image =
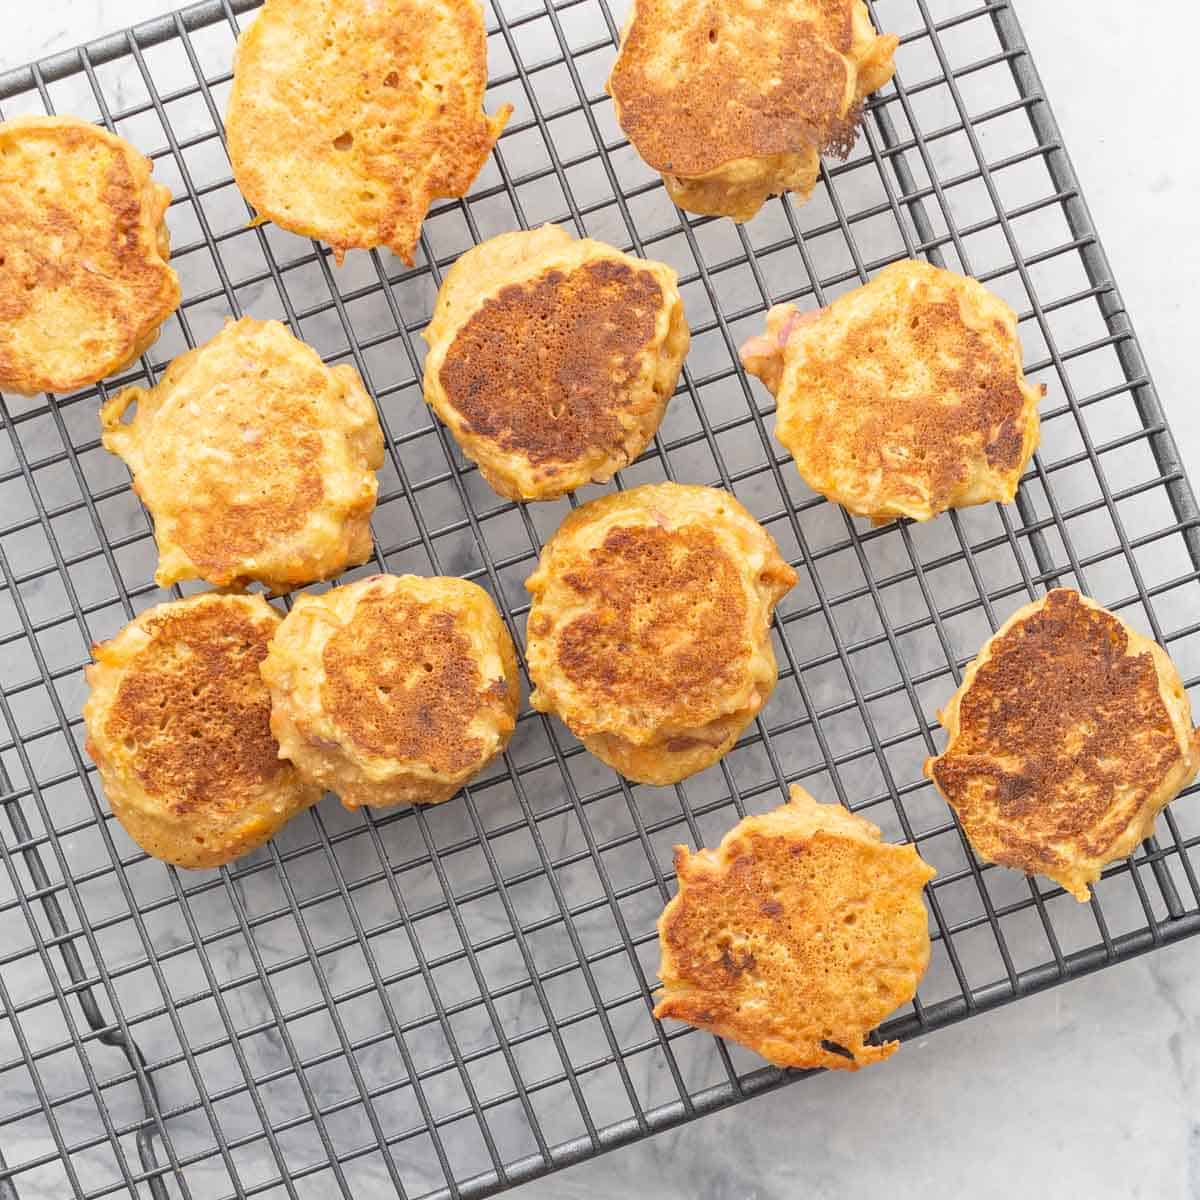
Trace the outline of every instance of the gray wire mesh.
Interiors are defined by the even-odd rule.
[[[358,1196],[385,1182],[401,1196],[481,1196],[793,1079],[705,1035],[651,1021],[656,916],[671,889],[670,846],[711,844],[741,815],[775,806],[792,780],[868,815],[894,840],[912,840],[940,873],[929,892],[935,954],[917,1000],[884,1030],[907,1038],[1200,930],[1196,801],[1181,799],[1132,861],[1112,866],[1085,907],[1043,882],[978,864],[919,768],[940,741],[933,715],[984,638],[1014,609],[1053,584],[1080,587],[1168,646],[1194,691],[1200,659],[1198,514],[1139,350],[1009,3],[960,0],[877,0],[876,23],[903,34],[897,79],[873,101],[851,159],[828,168],[810,204],[774,201],[749,225],[682,217],[621,135],[602,89],[624,8],[605,0],[502,0],[489,15],[493,104],[512,99],[517,113],[468,200],[436,205],[412,270],[385,254],[355,253],[339,271],[322,248],[272,227],[250,228],[220,137],[238,18],[255,0],[214,0],[0,78],[2,113],[69,111],[100,121],[151,154],[176,198],[168,216],[186,300],[139,368],[79,395],[0,400],[0,1195],[285,1196]],[[680,272],[694,342],[684,379],[653,448],[621,475],[620,486],[667,478],[727,486],[768,526],[802,576],[775,622],[781,681],[761,719],[721,765],[672,789],[631,786],[599,764],[559,727],[526,709],[505,759],[453,801],[434,809],[348,814],[331,801],[298,819],[266,848],[222,871],[179,873],[143,856],[112,819],[80,744],[87,647],[155,601],[153,538],[121,464],[98,446],[97,399],[119,384],[156,378],[172,356],[212,335],[229,313],[281,318],[332,361],[352,361],[376,395],[390,446],[374,526],[377,570],[460,573],[490,589],[520,640],[527,604],[521,584],[568,503],[523,507],[498,501],[421,404],[419,338],[444,271],[473,241],[546,220],[671,263]],[[977,275],[1018,309],[1030,376],[1047,384],[1044,445],[1014,507],[970,509],[922,526],[867,527],[807,491],[771,435],[773,404],[737,370],[735,348],[773,302],[825,303],[894,259],[915,255]]]

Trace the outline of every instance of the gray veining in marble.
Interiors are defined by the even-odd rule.
[[[1200,946],[1185,943],[908,1044],[883,1068],[802,1083],[525,1187],[527,1200],[653,1196],[668,1200],[840,1200],[943,1196],[1190,1200],[1200,1197]],[[1185,0],[1151,0],[1140,6],[1079,0],[1017,0],[1017,6],[1186,460],[1200,471],[1200,422],[1193,394],[1200,168],[1185,141],[1200,117],[1200,99],[1179,85],[1193,63],[1189,37],[1163,41],[1162,29],[1194,20]],[[243,1031],[244,1065],[225,1047],[201,1054],[205,1085],[214,1094],[252,1072],[284,1071],[290,1057],[330,1048],[341,1035],[324,1005],[322,983],[305,963],[291,963],[298,935],[290,916],[257,929],[252,943],[269,971],[274,995],[311,1013],[279,1029],[241,933],[224,936],[209,948],[219,983],[230,981],[223,1010],[210,1001],[181,1005],[179,1030],[163,1015],[138,1025],[150,1058],[223,1041],[226,1021]],[[148,915],[143,933],[163,958],[164,984],[177,1001],[208,990],[185,918],[203,935],[287,904],[273,869],[194,895],[183,909],[157,863],[131,866],[126,883]],[[391,1016],[402,1022],[432,1013],[432,990],[452,1005],[479,993],[471,966],[460,960],[389,988],[390,1015],[374,995],[362,956],[353,946],[322,958],[325,985],[336,992],[363,987],[337,1014],[350,1037],[379,1029],[380,1043],[357,1054],[367,1087],[395,1076],[395,1045],[383,1036]],[[164,0],[7,0],[0,70],[159,13]],[[348,884],[410,860],[420,837],[411,818],[338,842],[337,867]],[[464,1054],[489,1044],[490,1021],[479,1005],[456,1014],[447,1027],[425,1023],[405,1040],[417,1067],[444,1061],[450,1036]],[[289,1167],[319,1157],[317,1133],[342,1148],[372,1136],[360,1105],[278,1137],[278,1154]],[[461,936],[446,914],[419,921],[417,947],[399,923],[373,940],[384,974],[416,971],[417,950]],[[437,905],[443,890],[431,867],[420,867],[367,886],[381,911]],[[336,887],[329,861],[313,853],[292,862],[287,873],[301,903]],[[319,946],[346,934],[347,910],[337,898],[305,907],[306,934]],[[0,1129],[0,1152],[11,1162],[54,1150],[37,1121]],[[443,847],[472,832],[465,806],[452,804],[419,819],[424,834]],[[555,1088],[533,1100],[550,1140],[577,1132],[569,1096]],[[55,1096],[87,1084],[71,1052],[42,1059],[41,1080]],[[478,954],[477,970],[492,989],[524,974],[510,944]],[[394,1195],[385,1163],[376,1156],[349,1169],[354,1193],[364,1199]],[[546,1013],[528,988],[497,1009],[510,1036],[541,1023]],[[509,926],[493,897],[462,909],[464,932],[475,942]],[[647,1054],[631,1063],[634,1087],[646,1104],[671,1094],[660,1060]],[[226,1136],[252,1138],[262,1126],[244,1095],[216,1104]],[[151,1004],[159,986],[141,968],[114,981],[119,999],[132,1016]],[[77,875],[108,861],[109,851],[93,829],[63,840]],[[465,1083],[452,1071],[427,1080],[424,1098],[437,1114],[466,1104]],[[379,1099],[375,1117],[389,1133],[420,1122],[408,1089]],[[232,1157],[244,1187],[271,1176],[278,1168],[261,1139]],[[720,1070],[710,1041],[690,1037],[680,1055],[690,1081],[716,1079]],[[36,1047],[66,1038],[65,1014],[50,1004],[21,1021]],[[80,890],[94,925],[127,909],[107,877]],[[4,967],[3,988],[18,999],[47,987],[35,957]],[[72,1143],[98,1130],[96,1106],[81,1100],[58,1110],[63,1137]],[[605,1052],[604,1031],[586,1021],[563,1030],[568,1052],[578,1062]],[[573,817],[543,823],[546,853],[558,859],[584,846]],[[567,976],[548,985],[544,1004],[559,1018],[587,1002],[580,979]],[[518,917],[528,922],[554,910],[544,879],[512,891]],[[124,495],[108,503],[103,518],[112,537],[145,528],[140,508]],[[354,1094],[343,1065],[333,1061],[307,1072],[309,1085],[322,1097]],[[474,1063],[470,1082],[481,1098],[508,1087],[506,1068],[494,1053]],[[490,1120],[505,1156],[533,1149],[517,1111]],[[516,1048],[518,1063],[532,1077],[557,1068],[555,1049],[543,1037]],[[599,894],[595,875],[585,865],[558,873],[564,899],[574,905]],[[640,1001],[614,1011],[612,1034],[623,1043],[647,1036],[648,1020]],[[454,885],[460,892],[491,881],[489,865],[473,850],[455,857]],[[29,768],[40,776],[70,763],[66,746],[43,739],[32,744]],[[539,966],[572,956],[559,925],[529,939]],[[588,810],[598,837],[621,834],[630,820],[621,805],[601,802]],[[293,1077],[268,1086],[275,1118],[308,1108]],[[483,819],[493,829],[520,814],[507,784],[489,792]],[[167,1102],[187,1103],[197,1089],[183,1063],[159,1074]],[[532,849],[518,832],[490,843],[500,869],[527,862]],[[224,1166],[208,1158],[188,1176],[198,1197],[227,1188]],[[305,324],[304,335],[329,353],[339,349],[339,323],[326,313]],[[579,923],[586,949],[613,941],[612,919],[602,908]],[[116,461],[93,453],[84,464],[93,490],[125,479]],[[121,1085],[107,1092],[114,1125],[138,1119],[137,1092]],[[62,1196],[59,1173],[22,1176],[22,1200]],[[405,1143],[412,1183],[436,1177],[427,1142]],[[476,552],[468,534],[444,546],[444,569],[469,570]],[[50,793],[59,825],[88,811],[81,796],[61,788]],[[210,219],[231,229],[245,217],[235,195],[205,205]],[[201,1119],[172,1131],[178,1154],[205,1148],[205,1128]],[[195,183],[224,168],[211,143],[188,158]],[[101,951],[121,963],[129,924],[113,924],[100,934]],[[152,572],[152,547],[143,539],[121,564],[130,576]],[[429,310],[426,281],[396,297],[413,320]],[[332,835],[353,829],[356,820],[327,803],[316,816]],[[425,510],[441,523],[455,519],[457,499],[434,491]],[[239,296],[255,315],[275,315],[268,284]],[[292,296],[314,302],[327,293],[317,273],[294,280]],[[207,337],[225,315],[219,302],[197,312],[192,332]],[[584,757],[571,762],[581,790],[599,785],[600,769]],[[640,893],[626,915],[639,928],[650,918],[658,897]],[[213,285],[199,256],[180,267],[192,289]],[[300,1196],[332,1196],[334,1182],[320,1174],[296,1186]],[[439,251],[466,248],[465,230],[441,227]],[[89,1055],[102,1079],[121,1068],[113,1050]],[[80,1168],[107,1179],[114,1171],[101,1147]],[[749,753],[733,765],[742,782],[757,778],[764,766]],[[208,119],[195,106],[171,115],[181,133]],[[112,631],[123,618],[117,610],[96,615],[96,637]],[[527,762],[548,749],[533,733],[517,752]],[[503,213],[483,213],[484,235],[508,228]],[[277,843],[284,854],[312,835],[286,830]],[[494,554],[522,531],[498,522]],[[113,81],[120,103],[137,94],[137,79]],[[549,505],[535,516],[544,536],[561,513]],[[42,556],[36,532],[9,552]],[[481,1167],[486,1156],[467,1139],[462,1160]],[[58,650],[64,663],[80,657],[67,632]],[[724,812],[700,823],[704,835],[720,835]],[[87,546],[87,532],[64,525],[63,538]],[[270,229],[271,246],[286,254],[290,236]],[[399,404],[387,415],[401,427],[413,414]],[[983,634],[966,627],[955,632],[966,648]],[[65,410],[72,434],[90,414]],[[121,854],[132,849],[117,826],[109,828]],[[597,988],[621,985],[597,966]],[[609,865],[616,887],[624,883],[620,858]],[[31,706],[31,728],[54,719]],[[0,1060],[16,1053],[6,1027]],[[379,314],[369,307],[354,317],[368,326]],[[1070,926],[1073,911],[1058,906],[1054,916]],[[18,1101],[37,1103],[28,1079]],[[656,817],[654,795],[644,800],[646,820]],[[392,365],[371,361],[380,383]],[[652,978],[653,954],[647,949],[641,966]],[[871,632],[850,624],[848,638]]]

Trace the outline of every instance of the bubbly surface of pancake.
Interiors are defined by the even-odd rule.
[[[164,216],[172,196],[167,188],[151,180],[152,163],[121,138],[74,117],[21,117],[0,123],[0,390],[31,396],[39,391],[66,392],[94,383],[130,364],[155,341],[160,325],[180,303],[179,282],[168,264],[169,242]]]
[[[759,376],[778,399],[776,435],[793,456],[801,476],[810,487],[855,513],[881,523],[901,517],[924,521],[948,509],[992,501],[1011,502],[1041,435],[1037,408],[1044,390],[1025,381],[1014,311],[975,280],[911,260],[889,266],[867,285],[839,298],[823,311],[802,314],[789,304],[770,310],[766,335],[749,340],[740,352],[745,369]]]
[[[131,837],[151,855],[183,867],[216,867],[260,846],[293,816],[319,799],[321,790],[305,782],[290,764],[280,760],[270,728],[270,699],[259,669],[281,617],[260,597],[208,593],[150,608],[127,625],[115,638],[93,647],[94,662],[86,671],[91,693],[84,709],[88,752],[97,764],[112,810]]]
[[[513,643],[491,598],[479,586],[458,578],[380,575],[318,595],[300,595],[273,642],[262,672],[273,698],[272,726],[283,753],[307,776],[339,795],[347,808],[447,800],[506,746],[514,727],[519,698],[519,676]]]
[[[1190,703],[1178,673],[1165,651],[1093,601],[1067,589],[1057,589],[1015,613],[981,651],[940,718],[950,737],[944,753],[926,763],[926,772],[953,807],[979,857],[1034,874],[1045,874],[1084,902],[1105,864],[1126,857],[1151,833],[1158,813],[1195,778],[1200,761],[1200,742],[1192,724]]]
[[[847,153],[852,146],[864,97],[891,79],[897,38],[877,35],[863,0],[636,0],[608,84],[622,128],[645,161],[661,173],[674,202],[686,210],[748,221],[771,194],[791,190],[806,199],[815,184],[822,150]]]
[[[512,499],[550,499],[592,482],[604,482],[641,453],[658,427],[676,385],[690,339],[674,271],[662,264],[638,259],[590,239],[577,240],[553,225],[533,231],[503,234],[465,253],[446,276],[426,338],[431,348],[425,364],[425,397],[497,492]]]
[[[384,449],[375,405],[352,366],[326,367],[314,349],[294,338],[280,322],[245,318],[229,324],[207,343],[175,359],[154,389],[127,388],[102,408],[103,445],[126,461],[134,477],[134,488],[153,516],[160,557],[155,580],[161,587],[196,577],[221,587],[238,587],[255,580],[278,592],[331,576],[366,559],[371,551],[370,521]],[[128,424],[121,421],[133,404],[137,410]]]
[[[776,683],[777,668],[769,636],[774,605],[796,582],[795,572],[783,561],[773,540],[734,497],[718,489],[664,483],[607,495],[573,511],[544,548],[538,568],[525,584],[534,597],[528,621],[527,663],[535,688],[530,703],[540,711],[556,713],[593,754],[631,779],[654,784],[673,783],[719,761],[762,707]]]
[[[433,199],[466,195],[512,111],[507,104],[492,118],[482,108],[487,81],[487,39],[479,0],[266,0],[263,11],[239,38],[227,119],[229,153],[237,185],[257,212],[285,229],[329,243],[340,261],[346,249],[386,246],[410,265],[426,212]]]
[[[750,1048],[780,1067],[853,1069],[889,1058],[899,1043],[868,1044],[865,1037],[895,1009],[911,1001],[930,960],[930,940],[922,890],[935,873],[911,847],[882,843],[878,827],[834,804],[819,804],[799,786],[793,786],[789,803],[763,815],[746,817],[727,833],[716,850],[674,849],[679,891],[659,917],[661,995],[653,1015],[685,1021]]]

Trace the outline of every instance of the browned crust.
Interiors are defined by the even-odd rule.
[[[374,474],[383,459],[382,437],[372,403],[352,366],[328,368],[312,348],[298,341],[278,323],[245,318],[229,324],[209,342],[175,359],[155,388],[126,390],[109,400],[100,411],[104,445],[131,465],[134,489],[154,517],[161,555],[156,581],[162,586],[196,576],[220,587],[241,588],[254,579],[279,592],[338,573],[370,554],[370,518],[378,491]],[[131,406],[137,405],[133,422],[122,422]]]
[[[219,866],[261,845],[291,817],[320,798],[320,791],[304,782],[290,763],[282,760],[270,727],[270,697],[259,670],[281,618],[263,599],[206,593],[149,609],[109,641],[93,647],[94,664],[86,670],[91,692],[84,708],[87,753],[97,762],[113,811],[131,837],[150,854],[180,866],[194,868]]]
[[[742,348],[742,363],[776,393],[779,404],[777,435],[795,457],[797,467],[808,484],[858,514],[884,521],[901,515],[925,520],[952,507],[991,500],[1009,502],[1040,435],[1037,403],[1044,391],[1025,380],[1014,314],[975,281],[916,261],[894,264],[870,283],[817,312],[801,313],[789,305],[770,310],[766,336],[753,339]]]
[[[508,707],[507,687],[501,697],[486,688],[469,641],[458,629],[454,613],[389,594],[369,594],[357,604],[353,619],[328,641],[323,656],[325,679],[320,693],[325,710],[358,748],[374,756],[420,763],[444,775],[457,775],[477,769],[484,749],[482,740],[466,735],[471,722],[479,713]]]
[[[150,179],[152,164],[124,140],[77,118],[17,118],[0,124],[0,389],[28,395],[42,391],[67,392],[92,383],[124,367],[152,344],[163,321],[178,305],[181,294],[177,277],[168,264],[168,239],[164,218],[171,192]]]
[[[245,488],[239,480],[214,480],[209,497],[212,507],[204,513],[185,507],[178,515],[177,538],[195,564],[201,576],[223,587],[242,583],[244,562],[280,538],[300,531],[325,494],[321,476],[310,472],[299,478],[294,488],[283,490],[265,486],[261,494],[248,501],[239,499]],[[294,435],[277,450],[269,444],[260,450],[264,468],[277,456],[286,461],[278,465],[281,472],[298,472],[318,458],[321,447],[320,435],[315,431]],[[263,469],[263,480],[269,480],[271,472]]]
[[[526,652],[536,710],[556,713],[593,754],[629,778],[662,787],[711,766],[728,752],[771,694],[778,674],[769,629],[775,605],[797,580],[769,534],[735,498],[719,489],[663,482],[607,495],[574,510],[544,549],[537,570],[525,583],[535,598],[528,618]]]
[[[465,196],[513,111],[507,104],[492,118],[481,110],[487,83],[486,32],[479,0],[382,0],[372,5],[344,5],[332,0],[268,0],[261,15],[239,39],[227,123],[230,160],[238,185],[256,211],[288,230],[328,242],[340,262],[347,249],[386,246],[411,266],[425,213],[434,198]],[[268,36],[274,28],[302,41],[305,51],[288,70],[280,71]],[[305,193],[316,179],[337,180],[336,203],[307,206]],[[435,71],[430,54],[439,56]]]
[[[1111,613],[1083,602],[1076,592],[1058,588],[994,638],[982,651],[980,663],[956,698],[954,736],[945,753],[927,763],[927,771],[956,812],[974,846],[983,858],[1028,872],[1050,875],[1086,900],[1087,883],[1073,878],[1078,872],[1090,882],[1139,820],[1152,817],[1195,774],[1194,747],[1181,751],[1179,735],[1165,700],[1153,650],[1131,654],[1129,628]],[[1174,702],[1187,704],[1176,676]],[[1174,775],[1178,780],[1166,795],[1162,789]]]
[[[752,651],[746,635],[747,605],[740,571],[710,532],[696,523],[672,530],[652,526],[616,527],[579,567],[562,576],[586,610],[565,624],[558,634],[558,665],[583,696],[597,705],[633,704],[656,724],[704,724],[724,714],[723,695],[742,684]]]
[[[122,680],[103,732],[110,742],[131,741],[137,745],[136,772],[147,792],[160,796],[164,807],[176,814],[199,811],[222,816],[234,811],[245,796],[260,789],[289,768],[277,757],[277,746],[269,728],[270,699],[258,673],[274,629],[249,619],[241,609],[222,606],[207,606],[197,611],[171,611],[146,623],[151,642]]]
[[[654,338],[664,293],[653,272],[605,258],[566,273],[556,268],[529,282],[506,286],[485,302],[457,333],[440,370],[440,382],[448,401],[464,418],[466,431],[492,440],[505,452],[522,455],[536,466],[580,460],[599,447],[620,458],[628,434],[621,417],[629,408],[628,388],[641,375],[641,360]]]
[[[763,816],[745,818],[726,835],[718,849],[691,854],[683,845],[674,850],[679,891],[658,920],[664,991],[654,1016],[679,1019],[736,1041],[783,1067],[853,1069],[890,1057],[898,1043],[868,1044],[865,1037],[890,1013],[911,1000],[929,959],[930,945],[921,889],[933,873],[912,848],[881,843],[878,829],[845,813],[832,813],[795,788],[792,803]]]
[[[888,473],[887,460],[879,455],[878,447],[896,442],[899,430],[920,461],[915,469],[928,479],[932,508],[942,512],[962,485],[966,470],[961,450],[964,441],[979,445],[990,466],[1001,471],[1012,471],[1022,464],[1027,403],[1006,330],[998,330],[1004,352],[964,321],[958,302],[914,303],[906,316],[910,329],[903,354],[897,354],[891,341],[879,338],[879,329],[870,319],[857,322],[833,345],[825,347],[813,338],[806,361],[805,376],[813,388],[853,405],[859,416],[848,445],[839,449]],[[904,376],[909,352],[925,365],[930,375],[927,393],[897,403],[894,381]],[[827,440],[817,436],[805,451],[819,472]],[[834,415],[828,435],[836,439]]]
[[[858,114],[847,103],[848,54],[852,45],[854,0],[824,0],[756,5],[743,0],[694,0],[681,27],[678,4],[670,0],[638,0],[608,84],[622,127],[647,164],[671,176],[700,177],[732,161],[814,150],[849,150]],[[892,71],[871,66],[869,83],[876,88]]]

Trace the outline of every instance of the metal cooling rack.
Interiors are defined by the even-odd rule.
[[[153,540],[122,466],[99,447],[96,411],[105,387],[51,400],[3,399],[0,464],[0,1194],[184,1196],[481,1196],[779,1085],[793,1077],[700,1033],[651,1021],[656,916],[669,893],[672,843],[711,844],[741,815],[778,804],[791,780],[864,813],[939,868],[929,894],[935,955],[917,1001],[884,1030],[908,1038],[1200,930],[1195,797],[1177,801],[1133,860],[1110,868],[1087,907],[1042,882],[977,864],[919,768],[940,742],[933,716],[986,636],[1015,608],[1051,585],[1079,586],[1169,647],[1194,691],[1200,666],[1198,509],[1010,4],[964,0],[877,0],[877,24],[903,33],[898,79],[874,100],[851,160],[828,169],[808,206],[775,200],[750,225],[682,217],[621,136],[602,88],[623,12],[605,0],[506,0],[491,14],[492,106],[511,98],[517,113],[468,200],[435,207],[413,270],[384,254],[355,254],[337,271],[322,248],[269,227],[250,229],[220,139],[237,19],[253,0],[212,0],[0,78],[2,112],[74,111],[115,129],[151,155],[177,198],[168,216],[186,299],[146,361],[107,387],[154,378],[175,354],[213,334],[228,313],[280,317],[331,360],[353,361],[377,397],[390,448],[374,528],[377,568],[465,574],[492,590],[519,637],[527,607],[521,582],[567,507],[500,504],[421,404],[419,337],[445,269],[472,241],[549,220],[672,263],[680,272],[694,340],[684,380],[653,449],[622,474],[621,486],[667,477],[730,487],[770,529],[802,576],[775,623],[782,679],[762,719],[720,766],[671,790],[629,786],[585,753],[560,727],[526,710],[505,760],[462,795],[436,809],[347,814],[332,800],[298,819],[266,848],[220,872],[179,873],[143,856],[112,819],[79,743],[87,647],[155,601]],[[772,301],[820,305],[892,260],[914,254],[979,276],[1017,308],[1031,376],[1048,384],[1044,445],[1014,507],[965,510],[924,526],[869,527],[807,492],[771,436],[771,399],[737,371],[735,349]]]

